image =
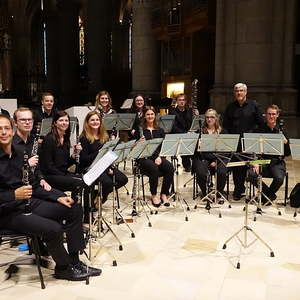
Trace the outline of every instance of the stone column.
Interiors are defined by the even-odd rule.
[[[217,0],[216,41],[215,68],[215,82],[214,87],[211,91],[211,106],[222,112],[226,106],[232,99],[232,90],[234,83],[243,82],[247,84],[249,97],[257,100],[264,107],[275,102],[281,107],[285,115],[292,115],[296,113],[297,97],[292,74],[292,69],[294,56],[293,49],[294,45],[295,17],[296,1],[274,0],[237,0],[233,1]]]
[[[87,3],[87,25],[86,29],[87,45],[88,74],[89,78],[89,98],[88,100],[94,103],[96,94],[101,90],[107,89],[107,85],[109,78],[110,57],[111,41],[111,12],[112,14],[111,0],[89,0]]]
[[[132,93],[142,93],[152,95],[160,95],[160,76],[158,68],[158,62],[157,58],[158,50],[158,43],[155,39],[152,30],[151,18],[152,14],[152,0],[133,0],[133,15],[132,38]]]
[[[0,49],[0,52],[2,52],[2,61],[0,69],[0,81],[2,84],[2,89],[4,90],[11,91],[12,89],[12,75],[11,54],[11,37],[6,33],[5,32],[2,38],[3,38],[2,49]]]
[[[60,49],[59,47],[60,61],[60,71],[59,73],[60,77],[61,99],[59,99],[60,103],[64,108],[80,104],[80,100],[79,59],[79,21],[79,1],[71,0],[61,0],[58,5],[59,11],[59,41]]]

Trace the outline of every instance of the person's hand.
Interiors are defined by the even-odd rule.
[[[74,200],[70,197],[64,196],[66,197],[60,197],[56,200],[63,205],[67,206],[67,207],[71,208],[71,207],[74,202]]]
[[[156,165],[160,165],[162,163],[162,159],[159,157],[158,156],[155,160],[155,163]]]
[[[133,136],[135,132],[135,129],[132,129],[131,132],[132,137]]]
[[[107,172],[109,175],[113,175],[113,171],[110,167]]]
[[[199,115],[199,110],[197,109],[193,109],[193,115]]]
[[[211,162],[210,165],[210,167],[214,167],[213,168],[216,166],[216,162]]]
[[[51,190],[51,186],[45,181],[47,180],[42,179],[40,180],[40,184],[46,191],[50,191]]]
[[[20,187],[15,190],[15,199],[30,199],[32,195],[32,187],[31,185],[28,185]]]
[[[36,167],[38,163],[39,159],[39,156],[37,155],[36,155],[32,156],[32,157],[28,159],[28,163],[31,168],[34,167]]]
[[[76,158],[76,156],[80,154],[79,153],[82,151],[82,147],[80,143],[77,144],[73,146],[74,148],[72,156],[75,160]]]
[[[288,141],[284,136],[283,141],[283,143],[286,144],[288,143]]]

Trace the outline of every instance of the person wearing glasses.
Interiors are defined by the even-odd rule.
[[[143,95],[139,94],[137,94],[134,98],[132,107],[129,111],[129,113],[134,113],[136,114],[132,129],[130,132],[129,138],[132,139],[135,134],[135,132],[140,130],[142,125],[143,116],[143,112],[145,105],[145,101]]]
[[[17,150],[24,154],[27,154],[29,158],[28,161],[29,165],[34,172],[34,176],[36,176],[40,184],[45,190],[50,191],[51,187],[47,182],[42,174],[38,165],[39,157],[38,152],[36,155],[32,155],[32,150],[34,142],[34,135],[31,133],[33,128],[33,115],[32,111],[28,108],[24,107],[20,107],[15,111],[13,116],[14,122],[16,129],[16,131],[13,137],[13,144],[16,149]]]
[[[196,150],[193,161],[192,169],[196,176],[196,180],[201,190],[203,198],[208,192],[208,177],[210,174],[214,174],[217,169],[217,186],[216,188],[218,192],[217,197],[217,202],[222,205],[224,202],[221,197],[221,194],[223,194],[226,181],[226,166],[219,160],[216,157],[213,152],[200,152]],[[208,109],[205,113],[205,118],[201,129],[201,133],[206,134],[222,134],[227,132],[221,127],[218,113],[213,109]]]
[[[62,279],[74,281],[84,280],[89,276],[100,276],[101,270],[96,268],[88,267],[79,259],[79,252],[84,250],[85,245],[82,222],[82,209],[80,204],[75,203],[73,199],[67,196],[62,192],[58,190],[52,189],[48,191],[43,188],[36,182],[35,177],[29,176],[29,185],[25,185],[22,180],[24,156],[19,150],[18,152],[12,143],[13,133],[13,122],[5,115],[0,115],[0,228],[14,231],[25,234],[34,234],[42,238],[46,245],[48,250],[56,264],[54,272],[54,277],[58,279]],[[25,208],[28,198],[30,201],[31,214],[25,214]],[[32,116],[20,116],[25,119],[24,124],[32,122]],[[68,251],[64,246],[64,242],[66,242]],[[64,239],[64,231],[66,235]]]
[[[288,135],[286,128],[283,125],[282,121],[278,123],[278,119],[280,115],[280,110],[278,106],[274,104],[267,107],[265,115],[265,123],[259,128],[258,128],[257,132],[262,133],[266,133],[270,134],[275,133],[282,133],[284,137],[283,141],[284,145],[284,155],[269,155],[263,154],[261,158],[267,160],[271,160],[270,164],[262,165],[261,172],[262,177],[272,178],[272,182],[269,186],[264,182],[262,182],[262,204],[271,204],[268,199],[272,201],[276,200],[277,196],[276,195],[277,192],[283,184],[286,173],[286,164],[284,158],[291,154]],[[257,179],[259,172],[259,166],[255,165],[250,172],[250,178],[254,181],[252,181],[257,187]]]
[[[223,119],[223,126],[229,134],[238,134],[242,135],[244,133],[254,132],[256,129],[264,124],[263,111],[260,105],[256,101],[247,98],[247,88],[246,84],[242,83],[235,84],[233,92],[235,100],[226,107]],[[245,192],[245,180],[246,176],[247,168],[246,166],[240,166],[238,167],[233,167],[232,169],[234,186],[233,199],[236,200],[240,200],[243,196]],[[237,152],[242,152],[241,139],[238,146]],[[234,159],[239,160],[238,157]]]

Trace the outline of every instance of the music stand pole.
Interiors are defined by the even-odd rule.
[[[222,249],[226,249],[228,243],[235,237],[237,238],[243,248],[248,248],[252,245],[258,240],[267,248],[270,250],[270,256],[273,257],[275,256],[273,251],[271,247],[248,225],[248,208],[249,200],[248,196],[249,192],[249,181],[247,181],[246,188],[245,210],[244,221],[244,226],[235,233],[224,242]],[[248,242],[248,232],[250,232],[254,235],[255,239],[250,242]],[[240,258],[237,263],[237,269],[240,269]],[[239,237],[239,233],[243,232],[243,240]]]

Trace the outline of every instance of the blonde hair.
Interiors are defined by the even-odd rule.
[[[86,115],[83,126],[83,130],[80,136],[83,137],[87,138],[87,139],[91,144],[94,143],[95,139],[95,138],[92,132],[91,128],[88,123],[91,117],[95,115],[97,115],[98,116],[101,123],[100,127],[98,129],[97,134],[101,143],[103,144],[109,140],[109,136],[102,122],[102,119],[100,115],[97,111],[91,111]]]
[[[112,108],[112,100],[110,94],[106,91],[105,90],[98,92],[98,94],[96,96],[95,109],[99,109],[97,108],[101,105],[100,102],[100,97],[104,95],[106,95],[108,97],[109,101],[108,106],[108,110]]]
[[[214,115],[215,119],[214,131],[219,134],[222,130],[222,128],[220,124],[220,120],[219,115],[215,109],[210,109],[212,108],[206,110],[205,115],[204,121],[202,125],[202,132],[204,133],[208,133],[208,125],[206,119],[206,117],[208,113],[212,113]]]

